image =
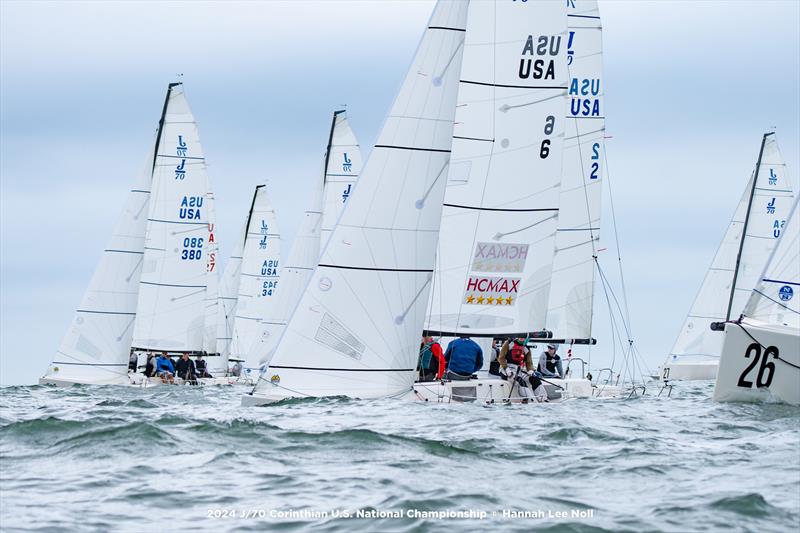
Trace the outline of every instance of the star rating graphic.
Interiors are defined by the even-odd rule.
[[[485,297],[479,294],[478,295],[472,294],[466,294],[465,299],[465,304],[490,305],[500,306],[505,305],[513,305],[514,297],[491,296]]]

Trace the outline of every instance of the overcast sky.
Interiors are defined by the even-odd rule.
[[[369,151],[408,66],[434,2],[312,2],[14,2],[0,1],[0,292],[0,384],[32,383],[44,372],[79,303],[134,177],[142,167],[158,120],[167,84],[180,74],[198,123],[217,201],[218,233],[225,258],[243,221],[254,185],[266,182],[278,213],[287,251],[320,168],[332,112],[344,104],[365,153]],[[800,3],[793,0],[772,2],[722,1],[600,1],[604,30],[605,85],[609,167],[636,343],[650,366],[658,366],[669,351],[755,163],[762,134],[774,128],[790,174],[797,188],[799,128]],[[604,299],[598,292],[595,363],[610,358]],[[610,215],[605,210],[603,246],[613,246]],[[613,249],[601,259],[609,274],[616,268]]]

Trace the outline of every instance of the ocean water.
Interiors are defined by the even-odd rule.
[[[641,531],[794,531],[800,524],[800,409],[782,405],[717,404],[711,400],[711,383],[677,385],[670,398],[649,396],[619,400],[577,400],[537,406],[499,406],[419,404],[390,400],[311,399],[253,408],[240,407],[241,387],[167,387],[148,389],[105,387],[52,388],[36,386],[0,388],[0,528],[4,531],[480,531],[495,530],[564,532]]]

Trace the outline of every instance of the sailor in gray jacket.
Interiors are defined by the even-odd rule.
[[[557,346],[553,344],[548,344],[546,351],[542,352],[539,358],[538,366],[538,370],[544,377],[557,378],[563,378],[564,373],[560,356],[556,353],[557,349]]]

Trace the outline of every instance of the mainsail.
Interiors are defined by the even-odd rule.
[[[348,199],[352,194],[362,166],[361,154],[355,135],[350,127],[344,110],[334,112],[325,161],[324,192],[320,240],[320,247],[324,248],[337,221]]]
[[[267,373],[269,380],[260,380],[245,403],[291,396],[344,395],[365,398],[400,394],[409,391],[412,383],[433,269],[450,151],[468,2],[438,1],[413,62],[346,208],[334,229],[312,277],[279,342]]]
[[[230,349],[230,357],[246,361],[245,367],[252,368],[258,366],[258,361],[247,355],[250,347],[263,335],[263,326],[261,321],[275,300],[279,276],[280,251],[281,245],[276,215],[268,197],[265,185],[258,185],[255,190],[246,225],[246,234],[241,263],[236,306]]]
[[[596,0],[575,0],[567,2],[568,32],[566,42],[567,67],[570,75],[561,185],[560,190],[558,227],[556,235],[546,328],[557,338],[591,339],[595,264],[600,226],[602,181],[604,162],[604,87],[602,73],[602,27]]]
[[[202,352],[206,309],[205,300],[208,281],[207,268],[208,206],[205,202],[210,186],[196,125],[180,83],[170,84],[163,116],[153,165],[150,201],[146,230],[143,262],[133,340],[133,349],[179,352]]]
[[[435,334],[489,336],[531,332],[545,327],[555,237],[558,218],[565,117],[565,98],[569,75],[567,69],[566,13],[562,2],[474,2],[470,4],[452,148],[452,160],[448,174],[437,259],[426,329]]]
[[[281,286],[278,290],[273,304],[266,309],[262,321],[264,333],[250,348],[253,353],[252,360],[259,366],[268,362],[318,262],[321,249],[326,241],[326,223],[328,237],[354,189],[357,177],[361,170],[361,156],[356,139],[347,121],[345,111],[334,112],[328,146],[326,150],[323,179],[315,186],[310,207],[304,214],[303,220],[291,248],[286,263],[280,270]]]
[[[794,196],[790,181],[786,178],[785,167],[773,133],[768,133],[763,136],[757,165],[750,179],[729,226],[667,360],[665,367],[672,378],[679,377],[672,369],[682,364],[694,364],[701,361],[716,366],[724,336],[710,329],[710,323],[738,318],[741,313],[758,278],[780,235]]]

